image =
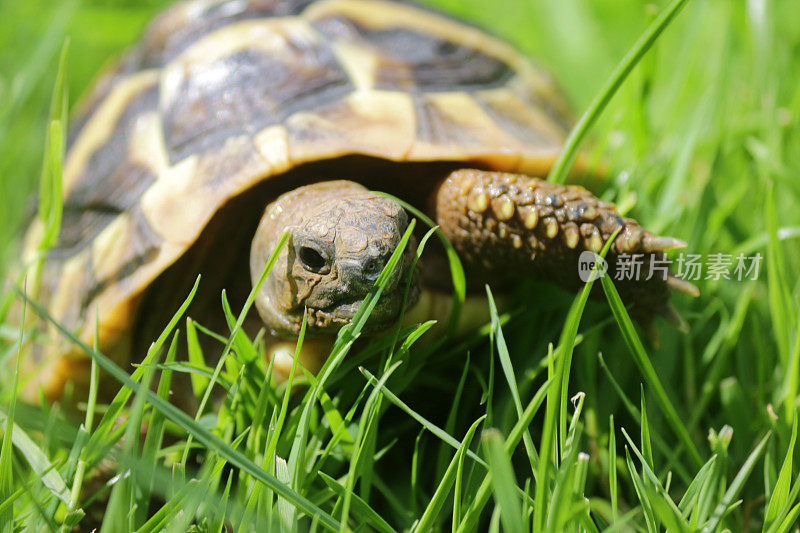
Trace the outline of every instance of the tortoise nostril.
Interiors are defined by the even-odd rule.
[[[324,273],[330,269],[326,259],[321,253],[313,248],[307,246],[303,246],[298,249],[297,254],[300,261],[305,269],[311,272],[318,273]]]

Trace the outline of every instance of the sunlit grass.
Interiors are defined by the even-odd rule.
[[[244,531],[325,529],[494,531],[697,531],[794,531],[800,512],[796,414],[800,364],[800,245],[800,83],[800,8],[789,2],[731,2],[695,0],[678,16],[599,114],[587,147],[590,162],[603,159],[609,179],[599,194],[622,205],[648,228],[688,240],[690,253],[764,256],[758,280],[699,280],[700,299],[673,298],[691,330],[685,335],[659,323],[660,347],[642,340],[607,277],[601,281],[609,303],[591,302],[544,285],[521,284],[507,311],[490,306],[490,322],[464,339],[442,341],[430,323],[389,331],[384,336],[357,343],[370,306],[339,337],[328,362],[316,377],[294,367],[289,384],[272,383],[261,337],[249,338],[241,328],[247,308],[218,307],[230,328],[214,332],[185,314],[195,292],[174,303],[175,316],[130,374],[87,345],[94,364],[123,385],[111,403],[94,405],[96,386],[79,417],[57,406],[33,407],[16,398],[16,357],[22,332],[14,321],[0,326],[0,412],[4,445],[0,458],[0,526],[5,531],[101,527],[105,531]],[[133,41],[163,2],[6,0],[0,9],[0,262],[12,265],[25,209],[52,230],[58,225],[57,196],[66,93],[73,103],[108,57]],[[578,113],[591,105],[621,59],[659,12],[636,0],[533,2],[509,2],[490,9],[481,1],[436,0],[436,5],[496,31],[551,68]],[[169,403],[169,388],[186,374],[198,409],[187,415]],[[41,182],[40,215],[27,200]],[[58,56],[68,34],[71,42],[66,69]],[[389,264],[368,301],[374,302],[393,264]],[[25,314],[47,314],[33,300],[25,306]],[[206,338],[217,341],[218,353],[205,353]],[[8,288],[9,298],[22,307],[20,293]],[[463,275],[456,269],[454,284],[463,288]]]

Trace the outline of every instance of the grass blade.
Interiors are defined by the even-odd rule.
[[[14,369],[10,400],[3,432],[2,447],[0,451],[0,502],[5,502],[9,500],[14,492],[14,484],[12,474],[12,450],[17,397],[18,393],[20,366],[22,355],[27,306],[27,302],[23,302],[21,314],[17,352]],[[0,510],[0,523],[3,533],[13,531],[14,517],[12,504]],[[23,282],[23,290],[27,290],[27,283]]]
[[[382,386],[382,393],[390,402],[405,412],[431,433],[456,450],[460,448],[463,442],[460,442],[445,431],[428,420],[415,411],[387,388]],[[376,377],[364,368],[360,368],[361,373],[368,379],[370,385],[377,388],[380,384]],[[471,450],[467,450],[465,453],[478,463],[485,467],[489,467],[486,462]]]
[[[798,424],[796,413],[793,420],[791,439],[784,460],[774,487],[771,492],[764,520],[764,531],[768,530],[772,524],[778,520],[782,520],[783,516],[794,502],[788,499],[789,497],[792,473],[792,466],[794,450],[797,436]]]
[[[500,324],[499,317],[492,293],[488,285],[485,288],[489,305],[492,327],[491,332],[494,339],[501,368],[508,384],[517,413],[518,418],[522,417],[523,407],[519,395],[516,378],[513,369],[513,365]],[[523,434],[523,441],[532,471],[535,474],[538,464],[538,457],[530,433],[526,430]]]
[[[417,532],[425,532],[433,530],[435,522],[455,481],[457,481],[460,465],[463,465],[463,460],[479,425],[485,420],[486,415],[483,415],[471,425],[440,481],[434,494],[425,510],[422,514],[414,530]]]
[[[365,456],[364,452],[370,439],[370,433],[376,429],[379,416],[381,394],[385,384],[394,372],[403,362],[402,360],[396,362],[384,372],[368,398],[359,425],[359,429],[356,441],[356,452],[352,455],[347,476],[340,524],[342,529],[346,529],[349,518],[350,506],[356,481],[360,473],[360,465]]]
[[[396,531],[392,527],[363,500],[359,496],[354,494],[352,498],[353,511],[367,523],[373,527],[378,531],[389,533]],[[334,479],[323,472],[319,470],[318,474],[323,481],[337,496],[342,497],[344,496],[346,489]]]
[[[646,488],[642,479],[639,475],[630,455],[628,448],[626,446],[626,463],[628,467],[629,474],[633,483],[635,491],[639,500],[645,520],[646,525],[649,533],[656,533],[658,530],[656,519],[651,503],[651,499],[648,494]]]
[[[628,443],[641,463],[644,474],[642,481],[642,485],[646,492],[652,495],[648,499],[653,510],[658,516],[662,523],[666,524],[670,531],[678,531],[687,533],[690,531],[690,527],[670,496],[653,471],[647,457],[641,452],[637,448],[625,430],[622,427],[621,430]]]
[[[610,494],[612,523],[616,523],[618,519],[618,495],[617,472],[616,459],[617,461],[616,448],[616,439],[613,413],[609,418],[609,431],[608,456],[609,496]]]
[[[549,482],[549,470],[551,466],[557,466],[557,449],[563,450],[567,424],[566,418],[569,376],[575,341],[581,317],[593,285],[599,274],[603,260],[597,260],[592,274],[571,306],[566,318],[559,341],[558,350],[561,355],[555,362],[556,367],[552,369],[548,367],[549,379],[553,379],[557,385],[548,393],[547,404],[540,448],[539,469],[537,478],[533,528],[535,532],[542,531],[545,523],[546,501],[546,488]],[[604,259],[619,231],[618,228],[605,244],[599,258]],[[547,364],[553,365],[551,346]]]
[[[517,493],[517,482],[509,458],[505,452],[502,435],[495,428],[485,431],[482,439],[482,443],[487,456],[492,487],[500,512],[500,517],[506,532],[520,533],[527,531],[522,519],[522,509],[521,502]]]
[[[199,368],[205,368],[205,360],[203,356],[196,328],[194,322],[191,318],[186,318],[187,351],[188,361]],[[190,378],[194,395],[196,398],[200,398],[208,385],[209,379],[201,375],[195,373],[191,373]]]
[[[702,533],[711,533],[716,530],[721,520],[749,477],[757,462],[764,450],[772,434],[768,432],[757,444],[749,455],[725,493],[715,508],[711,517],[702,529]]]
[[[689,454],[690,458],[697,468],[701,467],[703,462],[699,452],[680,416],[672,404],[641,342],[630,318],[614,285],[609,276],[603,276],[601,280],[603,288],[615,318],[635,363],[642,373],[648,385],[653,391],[660,409],[675,433]]]
[[[593,100],[578,122],[573,128],[558,159],[550,171],[547,180],[561,184],[565,181],[580,147],[588,132],[624,81],[633,69],[683,7],[687,4],[689,0],[674,0],[650,25],[645,32],[623,58],[612,73],[605,85]]]
[[[792,316],[790,291],[785,274],[786,265],[781,245],[778,239],[778,225],[775,201],[774,187],[770,185],[767,190],[767,195],[765,209],[765,218],[768,228],[768,236],[766,264],[768,275],[768,292],[772,326],[780,360],[784,367],[789,367],[789,333],[790,329],[789,322]]]
[[[552,387],[553,381],[548,379],[538,390],[526,407],[522,417],[516,422],[505,442],[504,452],[509,457],[513,454],[523,434],[527,429]],[[482,481],[465,516],[456,530],[460,533],[474,530],[490,495],[491,485],[490,476],[487,474]]]
[[[436,225],[427,215],[417,208],[401,199],[386,193],[376,191],[376,193],[392,200],[396,202],[424,223],[430,228],[436,228],[436,234],[444,247],[450,270],[453,287],[453,303],[447,323],[447,332],[452,333],[456,331],[458,326],[461,311],[466,295],[466,280],[463,266],[459,257],[453,246]]]

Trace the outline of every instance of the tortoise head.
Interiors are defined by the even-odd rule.
[[[262,274],[268,259],[282,233],[288,230],[290,238],[256,297],[255,302],[261,317],[275,335],[297,335],[307,308],[308,333],[333,334],[350,321],[369,292],[401,240],[408,226],[407,214],[397,203],[372,193],[356,183],[345,181],[329,181],[301,187],[283,195],[267,206],[252,242],[250,261],[251,278],[254,286]],[[409,242],[370,316],[365,329],[375,330],[398,320],[407,281],[411,278],[412,283],[408,303],[414,303],[419,288],[411,265],[416,246]]]

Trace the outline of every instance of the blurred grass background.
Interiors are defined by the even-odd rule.
[[[661,346],[648,351],[660,377],[705,458],[711,455],[706,435],[727,425],[734,431],[725,466],[731,475],[742,465],[757,439],[772,428],[778,437],[770,441],[766,460],[742,491],[743,504],[733,513],[743,530],[759,520],[787,448],[797,393],[800,243],[800,3],[788,0],[693,0],[666,31],[607,108],[591,136],[591,153],[602,154],[610,169],[608,188],[600,193],[626,207],[650,230],[688,240],[690,253],[759,254],[765,257],[757,282],[700,280],[701,298],[675,297],[676,306],[692,327],[687,336],[660,324]],[[167,2],[152,0],[3,0],[0,6],[0,262],[8,265],[15,257],[23,220],[40,175],[45,126],[59,51],[69,35],[68,81],[71,103],[84,93],[95,73],[137,40],[149,18]],[[503,36],[551,71],[578,115],[585,108],[621,58],[665,3],[630,0],[505,0],[489,4],[481,0],[435,0],[430,3]],[[608,471],[608,415],[615,414],[617,424],[636,434],[637,418],[628,416],[622,399],[597,359],[600,351],[623,392],[638,405],[641,378],[617,329],[612,325],[591,333],[575,351],[570,392],[586,391],[584,450],[591,452],[594,480],[587,491],[600,500],[609,498],[603,475]],[[572,298],[535,285],[526,288],[527,312],[509,324],[507,335],[518,378],[532,382],[547,343],[555,341]],[[408,402],[424,410],[432,390],[447,398],[449,370],[432,368],[409,393]],[[654,409],[649,420],[669,451],[678,447],[677,440]],[[583,320],[584,329],[602,322],[609,314],[605,303],[591,305]],[[670,468],[687,472],[686,479],[675,484],[678,496],[699,467],[682,455],[682,463],[669,462]],[[507,399],[496,412],[514,419],[513,404]],[[400,438],[416,438],[416,429],[395,430]],[[665,465],[663,451],[657,449],[655,463]],[[465,410],[462,421],[475,419]]]

